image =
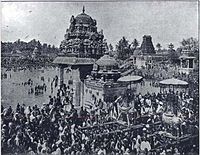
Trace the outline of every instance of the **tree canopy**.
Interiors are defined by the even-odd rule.
[[[17,50],[21,51],[23,53],[25,51],[27,51],[32,52],[35,48],[36,47],[43,53],[58,53],[59,51],[60,50],[53,45],[51,48],[51,45],[48,45],[45,43],[42,45],[39,40],[37,41],[34,39],[28,42],[21,41],[19,38],[17,41],[13,42],[1,42],[1,49],[2,53],[10,53]]]
[[[198,52],[199,48],[199,43],[197,39],[192,37],[191,37],[187,39],[183,39],[180,43],[181,43],[181,46],[182,50],[185,50],[193,52]]]
[[[129,44],[129,42],[125,37],[121,37],[123,38],[117,43],[116,47],[117,53],[117,57],[122,60],[128,59],[127,58],[130,56],[131,52],[131,47],[130,49],[131,44]]]
[[[157,51],[161,50],[161,46],[162,47],[160,43],[157,43],[156,46],[156,48],[159,50]]]
[[[134,49],[135,49],[139,46],[139,42],[136,40],[138,39],[134,39],[134,41],[132,43]]]

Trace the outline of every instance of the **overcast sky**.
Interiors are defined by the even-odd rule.
[[[153,40],[154,46],[159,42],[162,46],[166,48],[168,44],[172,42],[176,48],[180,46],[180,42],[183,38],[198,37],[198,30],[197,32],[198,25],[197,2],[158,2],[154,1],[155,2],[83,2],[79,3],[67,2],[31,2],[33,3],[25,2],[2,2],[2,30],[1,34],[2,41],[15,41],[19,39],[26,41],[33,39],[39,40],[43,43],[53,44],[58,47],[63,39],[67,28],[69,27],[71,15],[75,16],[82,12],[83,4],[85,7],[85,13],[91,16],[92,18],[97,20],[98,32],[103,28],[104,36],[108,43],[112,43],[114,46],[124,35],[131,43],[135,37],[141,45],[143,35],[151,35]]]

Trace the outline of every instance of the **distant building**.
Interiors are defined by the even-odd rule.
[[[152,42],[152,37],[148,35],[144,35],[143,37],[143,41],[141,45],[141,50],[143,54],[149,54],[147,55],[151,54],[155,54],[155,52],[156,54],[155,49]]]
[[[131,55],[130,60],[133,61],[133,65],[137,67],[139,69],[144,68],[142,67],[147,67],[147,63],[149,65],[153,64],[150,62],[152,61],[152,57],[150,56],[136,55],[138,56],[132,56]]]
[[[83,6],[83,12],[75,17],[73,16],[71,17],[69,30],[68,28],[66,31],[65,38],[61,43],[60,48],[62,53],[64,53],[68,56],[83,57],[99,59],[104,53],[106,49],[106,42],[102,39],[104,39],[103,30],[99,32],[97,32],[97,21],[85,13],[85,9]]]
[[[165,52],[156,53],[155,49],[152,42],[152,37],[148,35],[144,35],[143,37],[143,41],[140,48],[139,48],[135,50],[133,55],[131,56],[129,60],[133,62],[131,63],[138,68],[140,68],[139,69],[143,67],[147,68],[151,68],[155,62],[159,62],[166,61],[167,59],[168,51],[167,53]]]
[[[179,71],[180,73],[184,73],[188,74],[194,70],[197,69],[198,65],[198,64],[194,62],[197,62],[198,58],[197,58],[193,56],[188,56],[190,55],[188,54],[192,52],[186,51],[181,52],[184,53],[179,57],[180,63]]]

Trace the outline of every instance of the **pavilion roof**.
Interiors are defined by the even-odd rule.
[[[114,60],[116,59],[108,55],[110,54],[106,53],[105,53],[104,56],[103,56],[99,59],[96,61],[96,64],[100,66],[118,66],[118,64],[116,60]]]
[[[123,82],[139,82],[144,78],[140,76],[135,76],[131,75],[133,76],[129,75],[127,76],[125,76],[118,79],[118,81]]]
[[[58,58],[57,56],[53,62],[54,64],[65,65],[93,65],[95,61],[94,59],[90,58],[82,58],[72,57],[62,56],[58,56]]]

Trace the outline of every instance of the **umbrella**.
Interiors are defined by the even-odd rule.
[[[185,86],[189,84],[185,81],[179,80],[180,79],[170,78],[172,79],[168,79],[158,82],[162,85],[167,85],[180,86]]]
[[[188,84],[186,81],[178,80],[180,79],[170,78],[172,79],[167,79],[159,82],[160,85],[163,86],[163,91],[165,86],[169,86],[169,89],[171,85],[173,88],[173,92],[174,90],[174,88],[180,86],[184,87],[189,85]],[[174,105],[173,107],[172,102],[168,102],[170,103],[170,109],[173,108],[174,108]],[[160,88],[160,93],[161,91],[161,86]],[[173,96],[175,97],[174,94]]]
[[[119,82],[130,82],[130,90],[131,88],[131,82],[136,82],[134,83],[139,82],[144,78],[140,76],[135,76],[127,75],[129,76],[125,76],[118,79]],[[121,110],[126,111],[130,110],[130,108],[121,107],[120,111]],[[130,125],[129,119],[127,114],[128,126]]]

